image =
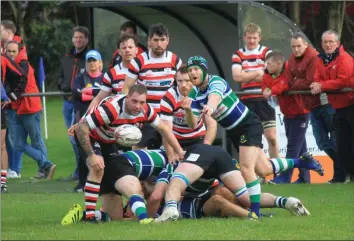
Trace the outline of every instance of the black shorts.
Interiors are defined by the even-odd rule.
[[[193,147],[195,144],[199,144],[203,143],[203,137],[198,137],[200,138],[189,139],[183,140],[179,140],[179,144],[181,145],[182,149],[186,151]]]
[[[127,158],[121,155],[115,155],[117,156],[112,156],[106,160],[105,159],[105,164],[104,175],[101,182],[100,194],[102,195],[104,194],[113,193],[118,195],[122,195],[116,190],[115,185],[116,181],[125,176],[129,175],[136,176],[136,172],[135,169],[128,160]]]
[[[249,111],[249,112],[239,125],[228,131],[227,132],[227,136],[233,144],[238,153],[239,151],[239,146],[254,146],[258,147],[262,149],[263,147],[262,140],[262,136],[264,132],[264,131],[263,127],[259,118],[256,114],[251,111]]]
[[[268,101],[266,100],[243,100],[242,102],[260,118],[258,119],[260,119],[264,129],[270,128],[272,127],[276,127],[276,118],[275,109],[269,105]]]
[[[7,111],[5,109],[1,109],[1,130],[6,129],[7,129],[8,125],[7,118]]]
[[[137,146],[142,147],[146,147],[149,149],[158,149],[161,147],[162,143],[162,138],[159,132],[149,124],[144,124],[142,128],[141,129],[142,134],[142,138],[140,142],[137,145]]]
[[[206,179],[217,178],[221,175],[231,171],[237,170],[232,160],[232,158],[225,150],[218,146],[215,146],[203,144],[197,144],[187,151],[185,155],[185,160],[182,162],[190,163],[196,165],[200,167],[204,170],[204,174],[200,177]]]

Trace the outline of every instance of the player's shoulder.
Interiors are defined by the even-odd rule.
[[[227,85],[227,83],[222,77],[215,75],[210,75],[209,84],[213,84],[215,83]]]
[[[198,94],[199,91],[197,87],[195,86],[193,86],[188,95],[189,98],[195,99]]]

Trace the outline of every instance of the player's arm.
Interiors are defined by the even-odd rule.
[[[99,104],[102,100],[112,94],[112,81],[113,77],[112,72],[111,74],[112,69],[109,69],[108,72],[105,73],[102,82],[101,89],[91,102],[88,109],[90,109]]]
[[[209,84],[209,92],[207,106],[206,104],[203,108],[203,113],[206,114],[210,115],[215,112],[222,98],[223,94],[226,90],[227,86],[221,81],[215,80]]]
[[[185,113],[185,119],[189,127],[193,128],[194,130],[198,125],[199,111],[196,103],[193,103],[192,99],[187,97],[182,97],[181,102],[181,107],[184,109]],[[194,110],[195,111],[192,111],[192,107]],[[194,109],[193,106],[195,107]]]
[[[147,201],[147,210],[150,217],[153,218],[157,212],[159,208],[160,207],[165,195],[165,191],[167,187],[168,184],[165,182],[157,182],[153,191],[149,197]]]
[[[137,57],[133,59],[132,59],[129,65],[128,72],[126,75],[123,86],[122,91],[123,94],[128,94],[130,88],[135,84],[138,77],[141,66],[141,62],[139,58]]]
[[[217,123],[212,117],[208,115],[204,115],[203,118],[204,118],[204,122],[206,126],[206,133],[204,137],[203,143],[205,144],[212,145],[216,137],[217,131]]]
[[[166,154],[170,163],[172,162],[172,163],[176,161],[176,157],[175,152],[171,145],[170,146],[168,142],[164,137],[163,139],[163,144],[166,151]],[[166,120],[165,120],[161,118],[161,120],[172,132],[173,126],[173,125],[172,121]]]
[[[80,122],[76,125],[74,130],[79,141],[81,147],[84,151],[87,156],[90,156],[95,154],[95,153],[91,144],[90,139],[90,128],[85,118],[84,120]]]
[[[89,106],[88,109],[90,109],[97,105],[105,98],[111,95],[111,93],[104,90],[102,88],[97,95],[97,97],[96,95],[92,101],[91,101]]]
[[[252,81],[253,81],[260,76],[260,72],[258,71],[254,71],[246,72],[246,71],[242,69],[242,62],[240,57],[236,52],[232,57],[232,76],[234,81],[240,83],[246,83]]]
[[[172,146],[174,150],[178,155],[180,159],[183,159],[184,157],[184,152],[173,133],[171,129],[165,124],[161,121],[160,120],[156,126],[156,128],[165,140],[166,138],[167,143]]]

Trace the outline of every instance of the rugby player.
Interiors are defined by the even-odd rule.
[[[133,35],[128,34],[126,35],[122,35],[117,43],[119,47],[118,52],[122,59],[119,63],[115,65],[107,71],[104,75],[103,82],[101,86],[101,89],[97,96],[91,101],[89,108],[90,109],[98,104],[105,98],[111,95],[115,95],[121,93],[126,75],[128,71],[129,64],[132,59],[135,58],[138,52],[137,43],[137,38]]]
[[[189,97],[182,100],[182,106],[186,113],[186,119],[188,123],[192,128],[197,126],[197,121],[200,114],[209,115],[215,119],[227,132],[234,146],[239,153],[239,157],[242,175],[245,179],[251,202],[251,210],[259,216],[261,187],[256,174],[264,178],[268,175],[275,174],[290,168],[304,168],[316,171],[319,175],[324,175],[321,164],[317,161],[308,153],[303,154],[300,158],[289,159],[279,158],[272,158],[269,162],[266,158],[263,148],[262,140],[263,128],[258,116],[251,111],[239,100],[226,81],[218,76],[208,74],[208,67],[207,62],[202,56],[195,56],[189,58],[187,63],[189,76],[195,88],[190,92]]]
[[[68,225],[82,220],[89,221],[94,221],[123,220],[123,211],[121,194],[129,199],[129,205],[132,211],[140,221],[141,224],[145,224],[150,223],[153,219],[149,219],[146,210],[143,197],[144,197],[140,181],[148,180],[149,178],[158,176],[159,174],[167,164],[167,159],[164,150],[133,150],[116,156],[112,162],[107,162],[105,166],[105,172],[102,179],[100,194],[104,208],[104,211],[95,211],[93,217],[86,209],[85,213],[79,204],[75,204],[65,216],[62,220],[62,225]]]
[[[104,173],[105,167],[118,158],[119,151],[114,134],[115,129],[119,126],[123,124],[141,125],[145,123],[148,123],[166,138],[168,142],[178,154],[181,159],[184,157],[184,152],[171,131],[160,119],[158,115],[150,105],[146,103],[146,99],[147,91],[145,87],[141,85],[135,85],[129,89],[128,95],[112,97],[104,99],[100,105],[90,110],[75,127],[75,133],[83,151],[87,155],[86,163],[89,169],[89,174],[85,186],[85,194],[86,214],[87,218],[94,217],[94,212],[96,208],[97,199],[100,192],[100,184]]]
[[[182,63],[181,59],[175,54],[167,50],[167,47],[169,43],[169,33],[167,27],[160,23],[154,24],[149,27],[148,36],[148,43],[150,50],[139,55],[130,62],[129,68],[125,78],[122,92],[127,93],[130,88],[136,83],[144,85],[148,89],[147,101],[154,109],[158,114],[160,111],[160,102],[166,91],[173,85],[175,73],[178,70]],[[138,149],[142,149],[146,148],[151,149],[157,149],[161,147],[162,143],[162,139],[158,132],[157,132],[148,125],[144,125],[142,130],[143,136],[140,143],[139,143],[133,148]]]

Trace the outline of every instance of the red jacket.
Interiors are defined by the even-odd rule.
[[[320,54],[317,60],[316,67],[316,71],[314,79],[316,83],[317,82],[321,83],[322,87],[322,92],[337,90],[342,90],[340,89],[351,87],[350,79],[353,75],[353,60],[351,56],[346,52],[342,46],[332,55],[334,55],[327,65],[324,62],[325,58],[326,58],[324,54]],[[328,93],[328,100],[332,105],[334,109],[338,109],[346,107],[354,104],[354,92],[349,92],[347,93]]]
[[[41,102],[40,97],[22,97],[15,103],[16,107],[13,109],[17,109],[17,114],[29,114],[36,113],[42,110],[42,106]],[[27,84],[24,93],[39,93],[38,87],[37,86],[33,68],[32,67],[28,62],[27,59],[26,61],[27,56],[21,55],[21,52],[16,58],[15,60],[20,66],[27,74]]]
[[[309,46],[305,51],[303,56],[299,58],[292,54],[289,59],[289,68],[287,72],[287,77],[289,81],[289,85],[290,91],[295,90],[310,90],[310,85],[314,82],[313,78],[316,71],[316,65],[318,53],[316,50]],[[308,95],[301,95],[303,102],[305,108],[309,110],[321,105],[319,95],[314,96],[306,94]]]
[[[303,106],[301,97],[293,95],[281,95],[285,92],[289,90],[288,80],[286,77],[286,73],[288,70],[288,63],[285,63],[284,69],[282,71],[280,75],[274,78],[272,75],[266,72],[263,76],[262,87],[262,92],[267,88],[272,89],[272,95],[277,96],[280,109],[284,116],[288,118],[293,118],[299,115],[303,115],[308,113],[309,111],[302,107]]]

